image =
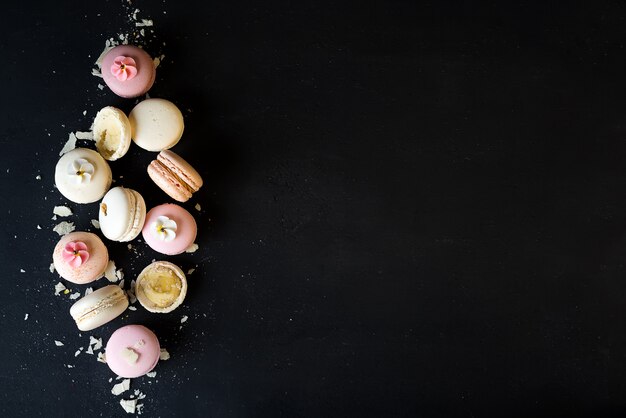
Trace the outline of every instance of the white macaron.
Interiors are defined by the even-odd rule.
[[[140,234],[144,224],[146,216],[146,207],[144,199],[137,191],[125,187],[117,186],[109,190],[105,195],[100,203],[99,216],[100,229],[104,236],[110,240],[122,242],[131,241]]]

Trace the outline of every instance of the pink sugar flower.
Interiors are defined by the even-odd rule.
[[[137,72],[136,63],[134,59],[130,57],[121,56],[117,56],[114,60],[110,70],[112,74],[120,81],[130,80],[136,76]]]
[[[87,245],[83,242],[79,241],[73,241],[66,244],[63,253],[63,260],[67,263],[73,268],[76,268],[80,266],[89,259],[89,254]]]

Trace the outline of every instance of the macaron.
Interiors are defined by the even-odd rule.
[[[84,284],[92,282],[103,276],[109,260],[108,250],[97,234],[81,231],[76,231],[64,235],[58,242],[53,251],[53,264],[55,269],[62,278],[76,284]]]
[[[151,98],[139,102],[130,112],[128,117],[131,125],[131,136],[136,145],[145,150],[156,152],[170,148],[177,144],[182,136],[184,129],[183,115],[177,106],[169,100],[158,98]]]
[[[75,203],[85,204],[95,202],[102,198],[109,189],[112,182],[112,173],[109,165],[105,159],[96,151],[88,148],[75,148],[61,156],[56,165],[55,172],[55,184],[60,193],[69,200]]]
[[[156,159],[150,162],[147,169],[149,176],[159,188],[172,198],[180,202],[185,202],[191,198],[193,194],[198,191],[203,184],[203,180],[199,173],[185,160],[182,157],[170,150],[164,150],[159,153]]]
[[[94,119],[92,130],[97,150],[106,160],[111,161],[117,160],[126,154],[129,149],[131,142],[131,132],[130,123],[125,113],[121,110],[112,106],[107,106],[98,111]]]
[[[154,250],[162,254],[169,255],[174,255],[181,254],[193,244],[197,235],[197,224],[192,214],[181,206],[171,203],[166,203],[154,207],[148,211],[142,231],[142,235],[145,242]]]
[[[105,195],[100,203],[99,216],[99,220],[100,228],[104,236],[110,240],[122,242],[131,241],[140,234],[143,227],[146,215],[146,207],[144,199],[141,194],[133,189],[118,186],[110,189]]]
[[[179,266],[167,261],[155,261],[143,269],[136,279],[135,290],[135,294],[137,299],[144,308],[150,312],[157,313],[167,313],[172,311],[182,304],[186,296],[187,290],[187,280],[185,274]]]
[[[156,75],[156,69],[152,58],[145,50],[133,45],[119,45],[108,51],[103,58],[101,66],[101,71],[104,82],[110,88],[112,92],[121,97],[126,98],[134,98],[142,95],[148,92],[154,83]]]
[[[129,301],[125,291],[117,285],[107,285],[85,296],[74,303],[70,309],[70,313],[80,331],[89,331],[109,322],[124,312],[129,305]]]
[[[156,366],[160,357],[160,345],[157,337],[154,332],[142,325],[134,324],[130,324],[122,327],[113,332],[106,344],[105,350],[106,362],[110,369],[117,375],[124,378],[134,378],[142,376],[153,370]]]

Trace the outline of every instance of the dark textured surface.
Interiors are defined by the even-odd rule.
[[[0,255],[4,267],[1,294],[0,409],[5,416],[125,416],[116,397],[110,393],[112,372],[88,354],[73,355],[93,335],[104,340],[122,324],[141,323],[153,329],[173,358],[156,366],[157,377],[132,379],[131,388],[144,392],[145,417],[346,417],[623,416],[626,409],[626,268],[626,211],[625,6],[618,2],[594,2],[586,6],[510,2],[448,6],[435,2],[168,2],[14,2],[0,13],[2,108],[0,115],[2,221]],[[162,258],[137,240],[129,252],[125,244],[108,242],[110,253],[129,281],[155,257],[197,270],[189,276],[189,293],[184,305],[169,315],[150,314],[141,307],[96,330],[80,335],[69,315],[69,295],[53,295],[58,276],[48,270],[57,236],[51,216],[54,205],[68,204],[78,229],[91,230],[98,206],[67,203],[53,186],[53,167],[70,132],[88,130],[97,109],[110,104],[129,112],[134,103],[97,88],[100,80],[89,73],[106,39],[135,30],[130,7],[140,8],[137,18],[154,19],[139,42],[154,56],[166,54],[150,96],[170,99],[182,108],[187,128],[175,150],[198,168],[206,184],[186,206],[199,223],[198,252]],[[140,190],[150,207],[170,200],[148,179],[145,168],[154,155],[133,146],[127,156],[111,164],[116,183]]]

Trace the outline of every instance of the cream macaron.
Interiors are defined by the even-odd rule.
[[[144,308],[150,312],[157,313],[167,313],[172,311],[181,305],[187,294],[187,280],[185,274],[179,266],[167,261],[155,261],[143,269],[136,279],[135,292],[137,299]]]
[[[100,228],[105,237],[110,240],[123,242],[130,241],[137,237],[141,232],[145,221],[146,213],[146,206],[145,201],[141,194],[133,189],[118,186],[110,189],[105,195],[100,204],[99,213],[99,220]]]
[[[83,297],[73,304],[70,309],[70,313],[80,331],[89,331],[109,322],[124,312],[129,305],[129,301],[125,291],[116,285],[107,285]]]
[[[107,106],[98,111],[94,119],[92,130],[97,150],[106,160],[111,161],[117,160],[126,154],[130,147],[131,141],[131,129],[129,120],[125,113],[121,110],[112,106]]]
[[[109,260],[108,250],[100,238],[95,234],[88,232],[80,231],[76,231],[64,235],[58,242],[53,251],[53,265],[58,274],[64,279],[77,284],[84,284],[92,282],[103,276]]]
[[[139,102],[130,112],[128,117],[131,125],[131,135],[132,139],[139,147],[148,151],[158,152],[172,147],[177,144],[182,136],[184,129],[183,115],[177,106],[169,100],[158,98],[151,98]]]
[[[149,164],[147,170],[149,176],[159,188],[172,198],[180,202],[185,202],[191,198],[193,194],[199,190],[203,184],[203,180],[200,174],[185,160],[179,155],[170,150],[164,150],[159,153],[156,159]]]
[[[107,162],[98,152],[88,148],[75,148],[61,156],[56,165],[55,172],[55,184],[60,193],[69,200],[75,203],[85,204],[95,202],[101,199],[111,186],[112,180],[112,173],[110,167]]]

